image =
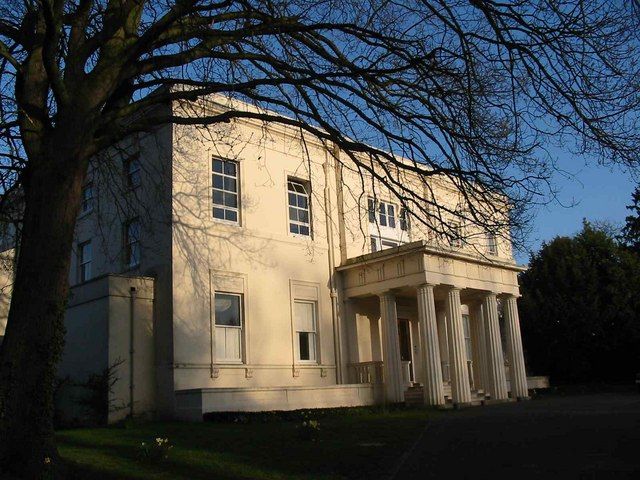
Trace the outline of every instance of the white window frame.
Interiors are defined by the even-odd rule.
[[[77,279],[78,283],[82,283],[87,281],[92,278],[92,263],[93,257],[92,244],[91,240],[89,240],[78,244],[78,260]],[[87,259],[85,248],[89,246],[89,255]]]
[[[466,360],[469,362],[473,360],[472,340],[471,331],[471,320],[469,314],[462,314],[462,321],[463,333],[465,348],[465,352]]]
[[[307,182],[289,177],[287,181],[288,228],[291,235],[305,237],[312,237],[312,226],[311,199],[309,182]],[[306,208],[299,206],[298,201],[301,197],[306,200]],[[307,218],[307,222],[300,220],[300,212],[306,213]],[[296,200],[295,205],[292,205],[291,200],[292,194]],[[292,212],[295,212],[297,219],[292,218]],[[308,233],[302,233],[301,230],[305,228]],[[298,231],[291,231],[295,228]]]
[[[375,252],[390,248],[394,248],[399,246],[403,243],[401,241],[394,239],[390,239],[378,236],[372,235],[370,236],[371,246],[371,251]]]
[[[124,164],[126,183],[127,188],[131,190],[138,188],[141,184],[141,168],[140,159],[138,154],[133,155],[125,160]]]
[[[93,189],[93,181],[88,181],[83,185],[81,196],[82,196],[81,203],[81,208],[80,215],[84,215],[89,213],[93,211],[94,202]],[[89,191],[89,195],[85,194]]]
[[[240,211],[241,207],[240,184],[240,165],[238,161],[226,159],[214,156],[211,160],[211,214],[214,221],[236,225],[240,225]],[[235,176],[226,172],[226,164],[234,165],[235,169]],[[235,196],[235,207],[226,204],[225,198]],[[227,188],[226,182],[232,180],[235,182],[235,191]],[[222,171],[215,171],[216,162],[221,162],[222,167]],[[221,211],[224,218],[219,218],[214,215],[216,210]],[[222,180],[222,186],[216,186],[216,176]],[[235,213],[236,220],[227,218],[227,215]],[[222,196],[222,202],[216,200],[216,193]]]
[[[380,226],[389,227],[387,228],[396,229],[397,224],[396,219],[396,208],[394,204],[387,202],[379,201],[377,211],[378,209],[378,219]]]
[[[140,265],[141,261],[141,244],[140,240],[141,232],[141,223],[139,217],[134,217],[125,222],[123,227],[124,239],[124,250],[125,255],[124,262],[126,268],[132,269]],[[130,229],[133,224],[137,224],[138,230],[137,234],[138,234],[137,238],[132,238]],[[132,254],[135,250],[136,255]]]
[[[407,228],[402,228],[400,214],[405,209],[400,208],[395,204],[391,202],[376,199],[373,197],[367,197],[367,210],[369,223],[373,223],[379,226],[393,230],[399,229],[403,231],[408,231],[408,217],[406,223]]]
[[[297,364],[312,364],[317,365],[319,362],[319,355],[318,351],[319,347],[318,338],[318,302],[313,300],[295,299],[294,302],[294,328],[295,336],[294,340],[295,350],[295,360]],[[298,322],[296,316],[296,304],[300,304],[311,305],[313,317],[313,325],[314,329],[310,331],[298,329]],[[309,346],[313,345],[313,358],[305,359],[301,359],[300,344],[300,333],[304,333],[311,334],[308,336]],[[309,349],[310,355],[311,357],[311,349]]]
[[[218,364],[242,364],[244,360],[244,335],[245,331],[244,306],[244,295],[232,292],[222,291],[215,291],[213,295],[214,304],[213,315],[214,338],[217,338],[218,329],[226,331],[226,329],[230,329],[239,330],[238,347],[239,353],[238,358],[231,358],[219,356],[221,350],[216,339],[215,346],[215,362]],[[221,295],[238,298],[239,320],[240,326],[226,325],[218,325],[215,310],[215,303],[217,295]]]
[[[496,235],[492,233],[488,233],[487,236],[487,250],[489,255],[496,256],[498,255],[498,246],[497,237]]]

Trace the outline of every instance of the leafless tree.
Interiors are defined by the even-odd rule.
[[[30,479],[41,476],[45,456],[57,461],[51,418],[54,369],[63,341],[63,319],[73,234],[89,158],[136,132],[148,131],[165,122],[184,124],[228,122],[246,117],[293,126],[338,148],[342,166],[371,176],[391,189],[420,222],[442,210],[428,194],[407,190],[398,172],[414,171],[426,176],[443,175],[455,184],[467,208],[448,212],[492,229],[518,226],[520,207],[539,198],[554,166],[547,149],[550,144],[604,162],[636,167],[639,148],[636,16],[630,3],[605,0],[468,0],[4,0],[0,5],[0,161],[2,204],[22,202],[20,245],[11,307],[0,360],[0,457],[3,468]],[[230,109],[215,115],[183,116],[154,108],[168,102],[194,101],[215,93],[254,103],[259,110]],[[499,196],[512,206],[509,218],[473,206],[490,204]]]

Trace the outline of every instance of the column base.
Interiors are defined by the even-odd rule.
[[[527,401],[531,400],[531,397],[529,396],[525,396],[527,397],[518,397],[517,396],[516,401],[520,402],[521,401]]]

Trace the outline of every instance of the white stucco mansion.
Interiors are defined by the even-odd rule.
[[[444,239],[410,217],[393,195],[370,178],[337,163],[322,144],[285,127],[244,120],[211,129],[166,125],[115,150],[96,163],[85,185],[71,277],[72,291],[66,319],[67,338],[59,375],[82,378],[116,364],[117,379],[109,402],[122,407],[111,412],[110,421],[131,413],[198,420],[209,411],[273,410],[364,405],[382,402],[423,402],[428,405],[465,404],[492,399],[527,398],[528,388],[517,308],[519,266],[514,261],[508,236],[487,235],[473,225],[458,225],[459,237]],[[456,205],[460,198],[451,184],[437,178],[429,180],[435,201]],[[406,172],[404,181],[426,190],[425,179]],[[12,277],[8,273],[3,290],[4,322]],[[212,101],[208,108],[224,108]]]

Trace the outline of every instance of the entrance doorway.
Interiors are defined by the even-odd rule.
[[[405,319],[398,319],[398,323],[399,339],[401,360],[404,368],[405,362],[409,362],[409,379],[411,382],[415,382],[412,356],[412,348],[410,324],[409,320]]]

